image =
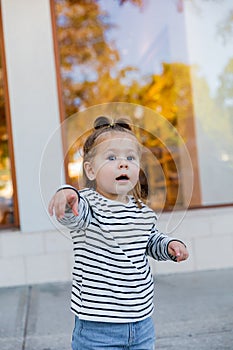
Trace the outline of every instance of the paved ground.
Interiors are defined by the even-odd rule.
[[[155,300],[156,308],[154,316],[157,336],[156,350],[175,350],[179,349],[190,350],[233,350],[233,269],[213,271],[189,273],[159,276],[156,279],[156,291]],[[70,283],[51,284],[4,288],[0,288],[0,350],[70,350],[70,339],[73,326],[73,316],[69,309]]]

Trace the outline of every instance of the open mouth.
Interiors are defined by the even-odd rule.
[[[124,181],[129,180],[129,177],[126,175],[124,174],[119,176],[115,179],[118,181]]]

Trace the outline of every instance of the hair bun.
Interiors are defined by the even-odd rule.
[[[131,124],[131,120],[127,117],[120,117],[122,118],[118,118],[115,123],[121,127],[125,129],[130,130],[132,131]]]
[[[132,131],[132,129],[130,125],[130,119],[125,117],[119,118],[113,121],[109,120],[111,119],[105,116],[98,116],[94,122],[94,129],[97,130],[101,128],[109,128],[111,127],[112,129],[122,131],[122,129],[126,129]]]
[[[98,116],[94,122],[94,129],[96,129],[96,130],[100,128],[109,126],[111,123],[108,117],[103,116],[99,116],[99,118]]]

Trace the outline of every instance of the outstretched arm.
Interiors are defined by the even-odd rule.
[[[54,213],[57,218],[57,219],[61,219],[64,217],[67,206],[71,209],[74,215],[77,216],[78,214],[78,205],[79,199],[78,194],[74,189],[68,188],[62,188],[56,192],[50,201],[48,208],[49,213],[52,217]]]
[[[73,231],[84,229],[88,226],[92,218],[91,209],[88,202],[84,197],[80,195],[78,190],[70,185],[65,185],[59,189],[52,198],[49,204],[48,209],[50,215],[56,214],[55,215],[59,223],[65,226]]]

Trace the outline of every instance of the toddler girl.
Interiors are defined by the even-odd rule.
[[[95,122],[93,131],[86,140],[83,149],[84,156],[83,165],[86,188],[82,190],[66,185],[59,189],[50,201],[49,208],[50,216],[54,212],[59,222],[69,228],[72,236],[75,261],[73,271],[73,280],[71,304],[71,308],[75,315],[75,324],[72,340],[72,350],[118,350],[122,349],[141,350],[154,350],[155,334],[152,318],[153,308],[153,280],[147,256],[150,256],[157,260],[173,260],[179,262],[188,258],[188,252],[183,242],[159,233],[156,227],[156,214],[140,198],[139,172],[140,168],[140,145],[128,122],[120,119],[112,123],[105,117],[98,117]]]

